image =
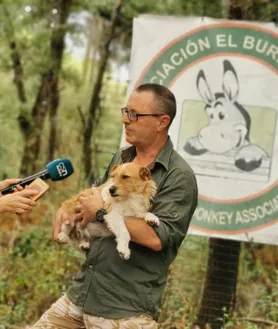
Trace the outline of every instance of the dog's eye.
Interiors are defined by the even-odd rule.
[[[125,179],[129,178],[131,176],[126,175],[122,175],[122,178]]]

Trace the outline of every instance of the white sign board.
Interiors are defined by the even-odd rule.
[[[272,244],[278,244],[278,131],[277,127],[278,95],[278,30],[274,24],[217,20],[206,18],[181,18],[154,16],[147,15],[135,19],[134,24],[131,63],[131,81],[129,90],[140,84],[150,82],[162,84],[169,87],[177,98],[177,115],[170,130],[175,149],[183,156],[196,173],[199,189],[199,204],[191,223],[189,233],[208,236]]]

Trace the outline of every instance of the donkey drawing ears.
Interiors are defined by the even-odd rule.
[[[235,102],[238,96],[239,91],[239,87],[238,78],[235,70],[232,65],[228,60],[224,60],[223,65],[224,70],[223,77],[222,86],[222,90],[225,96],[225,98],[231,102]],[[212,93],[203,70],[200,70],[197,77],[196,82],[197,88],[200,95],[207,105],[211,105],[215,99],[215,94]]]
[[[215,97],[213,93],[212,93],[208,84],[203,70],[200,70],[198,74],[196,82],[197,88],[201,97],[202,97],[206,104],[211,105],[211,104],[215,99]]]
[[[224,60],[223,64],[224,68],[223,81],[222,85],[222,89],[227,100],[232,101],[230,102],[235,102],[238,96],[239,92],[239,84],[237,75],[235,70],[231,63],[227,60]]]

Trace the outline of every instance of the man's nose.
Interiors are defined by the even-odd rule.
[[[125,123],[130,123],[130,121],[126,112],[122,117],[122,122]]]

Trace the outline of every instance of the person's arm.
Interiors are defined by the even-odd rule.
[[[175,172],[175,170],[165,182],[154,201],[151,210],[160,220],[160,225],[153,228],[160,239],[162,244],[162,249],[165,249],[172,245],[177,250],[182,242],[187,233],[190,222],[198,203],[198,190],[195,176],[190,172]]]
[[[187,233],[188,227],[194,211],[197,205],[197,196],[198,192],[195,177],[190,173],[176,172],[172,172],[165,181],[161,189],[156,196],[150,211],[156,215],[160,221],[160,226],[152,227],[142,219],[140,220],[130,217],[126,218],[126,225],[131,237],[132,241],[156,251],[167,248],[169,244],[174,245],[178,247]]]
[[[143,218],[139,219],[134,217],[126,217],[125,219],[125,223],[128,231],[130,235],[132,241],[136,243],[149,248],[155,251],[160,251],[162,248],[162,243],[160,239],[153,228],[153,227],[146,223]]]
[[[61,231],[61,228],[63,223],[68,224],[70,223],[69,219],[69,215],[66,210],[62,207],[60,207],[56,212],[53,224],[53,238],[56,242],[58,240],[58,236]]]
[[[83,208],[86,211],[85,215],[81,210],[81,206],[77,206],[75,210],[77,214],[75,220],[79,222],[82,217],[83,219],[81,222],[81,227],[85,227],[91,221],[95,220],[95,212],[102,207],[103,203],[101,196],[100,198],[100,194],[97,190],[92,198],[83,196],[79,200],[80,202],[88,204],[89,209]],[[66,210],[61,206],[56,212],[53,224],[53,238],[56,242],[61,231],[62,223],[69,223],[69,215]],[[103,184],[108,178],[110,170],[115,162],[115,154],[112,158],[110,163],[102,178],[96,181],[92,186],[99,186]],[[97,204],[98,209],[93,210],[89,206]]]

